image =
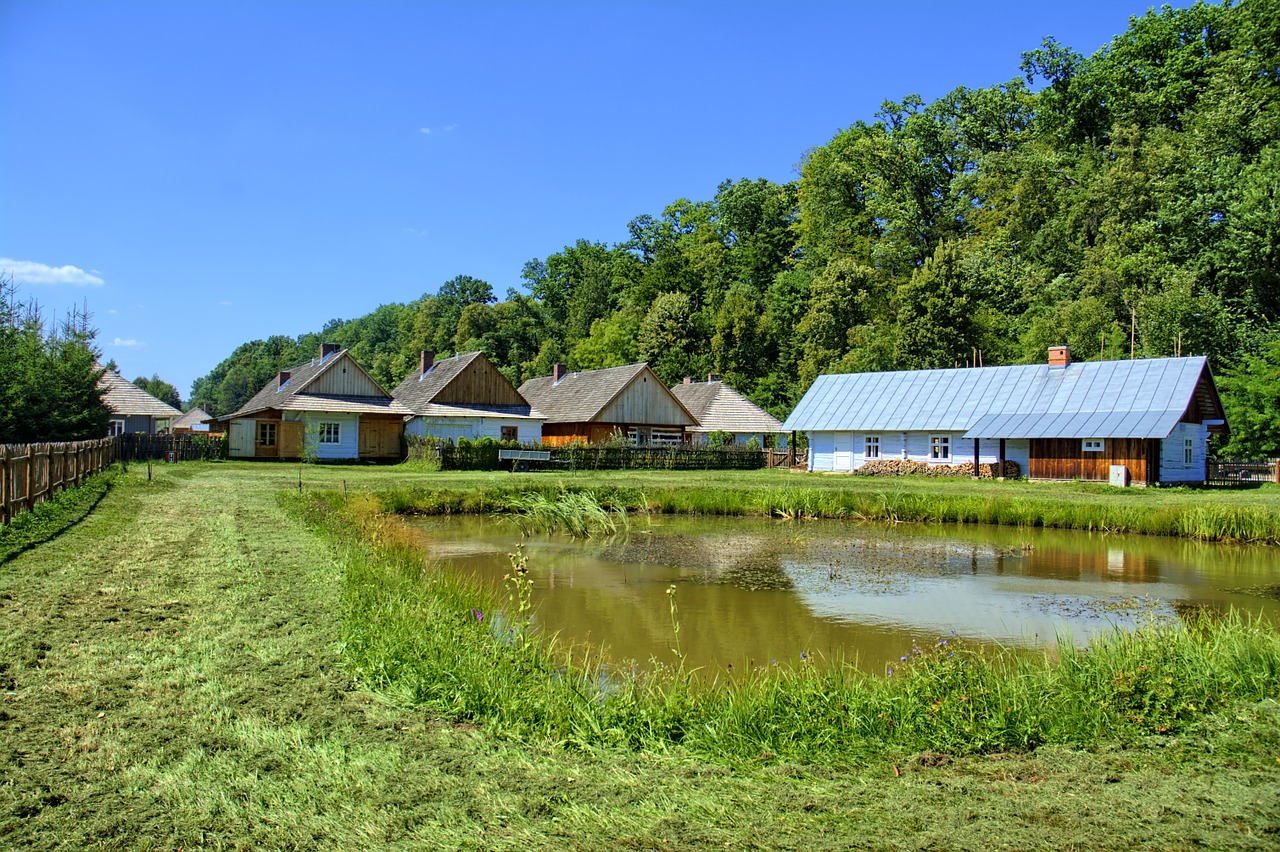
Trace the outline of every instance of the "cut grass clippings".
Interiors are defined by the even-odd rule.
[[[354,541],[317,533],[278,503],[279,493],[298,489],[294,466],[231,462],[157,466],[153,483],[134,472],[120,478],[91,513],[56,537],[11,558],[0,569],[0,846],[15,848],[471,849],[844,848],[1274,848],[1280,817],[1280,708],[1266,700],[1178,720],[1175,734],[1133,733],[1087,746],[1044,745],[1032,751],[970,755],[892,745],[856,757],[808,762],[760,755],[749,761],[708,760],[682,744],[661,753],[625,747],[567,747],[552,736],[522,735],[482,721],[460,723],[398,686],[379,687],[356,668],[348,607],[378,605],[345,575]],[[306,468],[305,487],[360,495],[393,486],[420,491],[437,487],[443,475],[384,468]],[[425,565],[397,576],[362,542],[387,613],[430,613],[418,582]],[[411,682],[389,663],[437,624],[424,618],[394,641],[362,653],[387,660],[386,677]],[[468,610],[447,627],[466,639],[481,624]],[[464,583],[440,577],[441,591],[472,601]],[[437,683],[438,701],[475,701]],[[635,476],[622,484],[648,492],[662,483]],[[759,478],[721,479],[727,488],[756,487]],[[471,489],[464,479],[444,477],[447,489]],[[486,606],[511,606],[501,589]]]

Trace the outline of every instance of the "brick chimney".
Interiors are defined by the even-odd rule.
[[[291,372],[283,370],[278,373],[278,388],[281,387],[288,382],[291,376]]]
[[[337,353],[342,350],[340,344],[334,343],[322,343],[320,349],[320,359],[323,360],[329,356]]]
[[[709,372],[707,378],[708,383],[714,382],[718,382],[719,378],[717,374],[713,372]]]
[[[431,369],[434,363],[434,352],[425,350],[420,351],[419,375],[424,375]]]
[[[1048,365],[1052,368],[1063,368],[1067,366],[1071,363],[1071,356],[1070,347],[1064,346],[1049,347],[1048,352]]]
[[[693,378],[691,377],[687,376],[683,378],[683,385],[690,385],[694,383]]]
[[[557,363],[553,365],[553,371],[552,375],[553,379],[553,383],[558,383],[564,378],[567,373],[566,365],[561,363]]]

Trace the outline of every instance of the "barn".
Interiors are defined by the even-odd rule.
[[[171,422],[182,416],[182,412],[143,390],[113,370],[107,368],[98,382],[99,387],[105,389],[102,400],[111,411],[108,428],[108,438],[123,434],[143,433],[153,435],[168,427]]]
[[[698,422],[646,363],[637,364],[579,372],[569,372],[560,364],[555,365],[552,375],[528,380],[519,389],[520,395],[546,417],[542,430],[542,439],[545,444],[562,445],[578,442],[592,444],[604,443],[619,433],[634,445],[670,445],[684,443],[686,430]]]
[[[511,383],[483,353],[477,351],[436,361],[432,352],[420,352],[419,366],[393,390],[393,397],[413,413],[405,428],[405,434],[454,439],[492,438],[496,440],[536,443],[541,441],[543,416],[526,401]]]
[[[229,455],[234,458],[301,459],[309,448],[320,460],[393,460],[401,458],[404,421],[410,411],[391,397],[346,351],[335,344],[322,344],[318,358],[279,373],[239,410],[220,419],[229,422]]]
[[[1206,477],[1209,435],[1228,433],[1225,414],[1205,357],[1073,362],[1068,347],[1052,347],[1046,364],[819,376],[784,424],[784,429],[808,432],[810,471],[850,471],[880,459],[908,459],[933,465],[1017,463],[1022,474],[1032,479],[1109,481],[1115,466],[1134,484],[1203,482]]]

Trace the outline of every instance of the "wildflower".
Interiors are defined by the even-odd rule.
[[[807,661],[807,652],[806,652],[802,650],[800,653],[801,660],[803,661]]]
[[[472,615],[473,615],[478,623],[483,623],[483,613],[480,609],[473,608],[471,611]]]
[[[892,667],[888,667],[887,671],[888,675],[892,675],[894,671]]]
[[[907,660],[907,656],[903,655],[905,656],[900,656],[900,662],[904,662]]]
[[[956,635],[956,631],[954,629],[950,631],[951,635],[954,636]]]

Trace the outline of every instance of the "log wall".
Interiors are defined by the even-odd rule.
[[[1158,449],[1152,448],[1153,441],[1146,439],[1105,438],[1103,452],[1084,452],[1081,438],[1065,439],[1034,439],[1030,440],[1029,476],[1033,479],[1064,480],[1109,481],[1110,465],[1124,465],[1128,468],[1130,481],[1136,483],[1148,483],[1152,481],[1149,476],[1158,470]]]

